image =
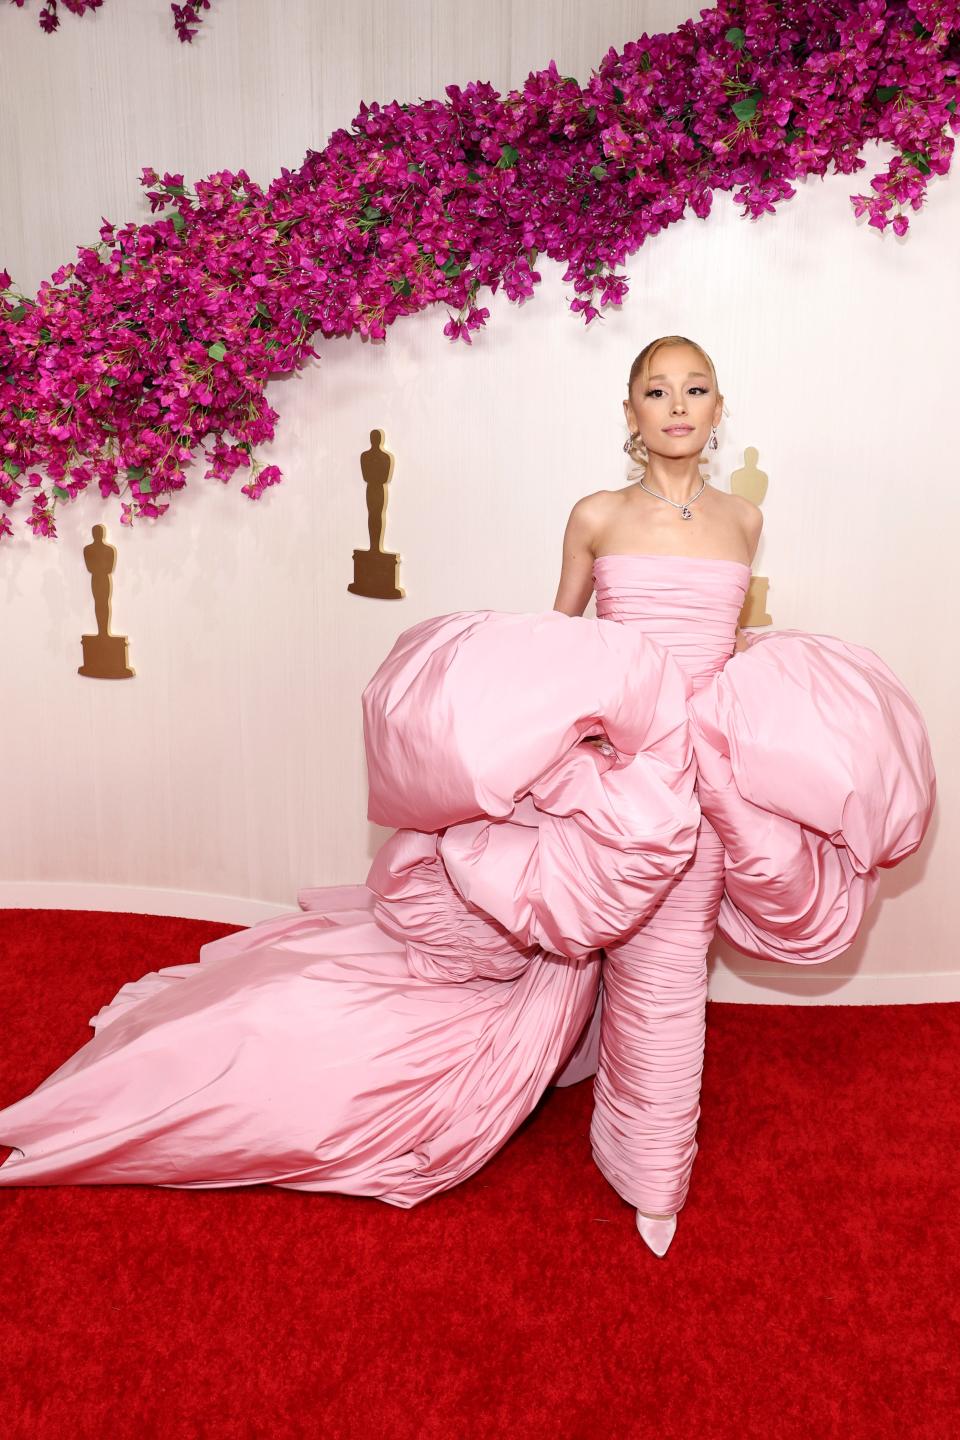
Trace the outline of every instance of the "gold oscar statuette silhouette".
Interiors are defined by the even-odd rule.
[[[352,593],[374,598],[404,598],[406,592],[398,585],[399,554],[382,551],[388,483],[393,472],[394,456],[383,449],[384,430],[375,429],[370,432],[371,448],[363,452],[360,458],[361,470],[366,486],[366,502],[368,518],[369,550],[353,550],[354,579],[346,588]]]
[[[750,446],[744,449],[745,466],[733,472],[731,479],[731,491],[748,499],[759,506],[765,497],[768,485],[768,475],[757,467],[758,451],[756,447]],[[767,577],[752,575],[738,622],[741,628],[764,626],[772,624],[772,618],[767,611],[769,581]]]
[[[105,541],[105,525],[97,524],[92,527],[93,542],[84,547],[83,554],[86,567],[90,574],[98,634],[81,636],[84,662],[78,669],[78,673],[88,677],[109,679],[133,677],[136,673],[128,664],[127,650],[128,638],[109,634],[112,581],[111,576],[116,563],[117,549]]]

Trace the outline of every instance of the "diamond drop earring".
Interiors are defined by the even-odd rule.
[[[623,444],[623,448],[624,452],[632,455],[634,446],[639,439],[639,447],[641,451],[641,462],[646,463],[648,459],[646,447],[640,436],[639,430],[630,434]]]

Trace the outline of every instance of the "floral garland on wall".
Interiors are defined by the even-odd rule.
[[[186,0],[182,5],[170,4],[176,32],[181,42],[191,42],[204,18],[199,12],[210,8],[211,0]],[[59,27],[58,0],[45,0],[38,18],[41,29],[46,33],[54,33]],[[82,16],[101,7],[103,0],[60,0],[66,10],[75,15]],[[27,0],[10,0],[22,9]]]
[[[276,412],[265,400],[266,383],[319,357],[309,338],[355,334],[381,340],[394,320],[438,302],[454,307],[442,333],[468,343],[490,314],[477,303],[482,286],[520,303],[535,290],[538,254],[563,261],[575,294],[569,308],[589,323],[627,295],[627,277],[616,270],[645,240],[685,215],[709,216],[714,191],[728,191],[754,220],[794,194],[794,179],[863,169],[860,151],[868,141],[885,140],[896,153],[865,194],[851,195],[855,216],[902,236],[924,202],[929,176],[947,174],[957,129],[960,0],[835,0],[825,3],[722,0],[700,19],[608,52],[585,86],[552,63],[502,98],[487,82],[446,87],[447,101],[362,106],[352,125],[262,191],[243,170],[215,172],[189,191],[180,175],[141,172],[155,221],[117,228],[105,219],[96,248],[84,247],[29,299],[0,274],[0,536],[13,534],[7,510],[29,497],[26,525],[37,535],[56,537],[55,509],[91,486],[121,499],[121,524],[163,515],[198,450],[210,464],[204,476],[227,484],[240,466],[251,473],[241,492],[254,501],[283,477],[277,465],[259,465],[252,448],[273,437]]]

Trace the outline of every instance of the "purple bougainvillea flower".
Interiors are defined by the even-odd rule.
[[[210,0],[187,0],[183,5],[170,4],[175,30],[181,42],[191,42],[203,18],[199,12],[210,8]],[[59,27],[58,0],[44,0],[38,18],[41,29],[46,33],[54,33]],[[61,0],[65,8],[75,15],[82,16],[100,7],[104,0]],[[26,0],[11,0],[15,5],[22,8]]]

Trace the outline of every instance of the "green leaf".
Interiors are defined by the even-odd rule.
[[[947,104],[946,108],[951,114],[956,112],[957,103],[954,99]]]
[[[612,92],[615,103],[622,104],[625,98],[624,92],[618,87],[615,84],[612,88]]]
[[[741,27],[731,27],[725,33],[725,40],[735,48],[742,49],[745,44],[745,33]]]
[[[51,487],[54,495],[60,500],[64,501],[69,499],[69,491],[54,483]]]
[[[138,481],[146,474],[146,470],[144,466],[139,466],[135,467],[127,467],[126,474],[128,479]]]
[[[170,217],[172,223],[175,230],[178,235],[182,233],[185,228],[186,222],[183,216],[179,211],[174,211]]]
[[[759,91],[732,103],[731,108],[739,120],[743,122],[748,122],[754,117],[757,107],[759,96]]]
[[[16,478],[21,472],[20,468],[16,464],[11,458],[8,457],[3,460],[3,470],[12,478]]]
[[[151,494],[151,480],[148,474],[140,478],[138,485],[140,496]]]
[[[888,102],[901,92],[902,87],[895,85],[890,86],[877,86],[875,93],[877,100],[883,103]]]
[[[25,305],[19,305],[8,312],[7,319],[14,322],[19,322],[24,318],[27,312]]]
[[[409,296],[412,292],[412,288],[406,276],[391,281],[391,287],[395,295]]]
[[[222,361],[227,353],[225,345],[221,342],[216,342],[207,348],[207,353],[210,358],[217,362]]]
[[[480,181],[482,177],[479,173],[471,169],[466,176],[467,180],[475,183]]]
[[[920,151],[903,151],[903,158],[907,161],[915,165],[918,170],[924,174],[929,174],[931,169],[926,155]]]
[[[593,177],[599,181],[604,179],[607,174],[607,168],[603,163],[599,163],[592,166],[590,172]]]
[[[496,168],[510,168],[515,166],[519,153],[517,149],[509,144],[504,144],[501,148],[501,156],[497,163]]]
[[[451,257],[445,264],[441,267],[445,275],[449,278],[454,278],[460,274],[462,268],[458,262]]]
[[[48,327],[42,326],[39,332],[39,338],[46,343],[50,342],[52,338],[52,334]]]
[[[425,168],[422,162],[408,162],[407,167],[408,173],[416,173],[423,174]]]

